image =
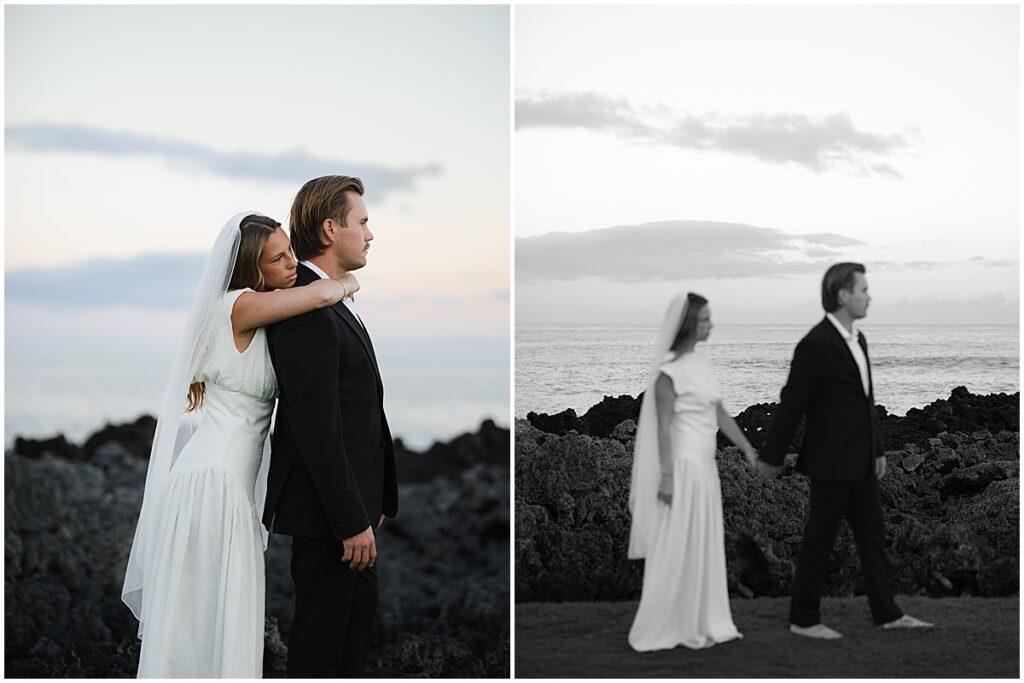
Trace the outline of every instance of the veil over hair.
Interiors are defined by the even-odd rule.
[[[654,535],[658,502],[657,496],[661,472],[658,438],[658,418],[656,405],[655,386],[662,364],[666,361],[676,335],[686,314],[688,303],[688,292],[682,291],[673,297],[668,307],[655,346],[653,359],[650,364],[635,437],[629,505],[632,516],[628,550],[628,559],[641,559],[647,556]]]
[[[179,454],[192,435],[194,420],[185,416],[185,404],[189,387],[209,346],[211,326],[231,278],[240,244],[240,224],[245,217],[260,212],[246,211],[235,215],[225,224],[216,239],[198,282],[174,361],[157,421],[149,461],[142,506],[128,562],[121,598],[140,622],[138,636],[142,637],[152,596],[145,591],[146,582],[150,580],[161,549],[158,545],[171,470]]]

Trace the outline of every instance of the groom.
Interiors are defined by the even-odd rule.
[[[810,478],[810,508],[796,565],[790,611],[790,631],[798,635],[832,640],[842,635],[821,623],[820,604],[824,572],[842,517],[846,516],[857,546],[873,621],[886,629],[932,626],[902,613],[893,599],[891,569],[885,551],[885,530],[878,483],[886,472],[886,460],[873,397],[873,387],[865,337],[854,328],[854,321],[865,317],[870,300],[863,264],[841,263],[829,267],[822,281],[821,296],[826,315],[796,346],[788,378],[759,454],[758,469],[765,477],[777,474],[802,416],[806,416],[805,434],[796,469]]]
[[[372,344],[354,305],[345,301],[273,324],[268,329],[269,350],[280,387],[263,523],[274,532],[293,536],[291,568],[297,604],[288,639],[288,677],[358,677],[362,674],[378,600],[375,530],[386,517],[397,513],[397,483],[392,439],[383,408],[383,389]],[[310,180],[298,191],[291,209],[291,244],[298,261],[296,287],[327,277],[336,278],[364,266],[371,239],[361,180],[344,176],[327,176]]]

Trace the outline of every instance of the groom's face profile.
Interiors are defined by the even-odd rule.
[[[339,265],[346,271],[356,270],[365,266],[367,262],[367,254],[373,235],[368,226],[368,212],[362,196],[352,191],[346,191],[349,209],[343,225],[331,220],[325,221],[325,230],[331,231],[332,237],[332,244],[331,248],[338,260]]]
[[[842,307],[846,309],[853,319],[865,318],[871,298],[868,294],[868,284],[865,275],[860,272],[854,272],[854,284],[850,290],[840,290],[839,296]]]

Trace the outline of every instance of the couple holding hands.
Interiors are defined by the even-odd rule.
[[[645,560],[642,596],[629,636],[629,644],[639,652],[683,646],[701,648],[743,637],[732,621],[727,584],[721,491],[715,458],[718,429],[743,451],[749,464],[763,478],[777,475],[801,418],[806,416],[805,435],[796,468],[810,479],[810,505],[794,575],[789,620],[791,633],[805,637],[834,640],[842,635],[821,622],[820,605],[824,571],[842,519],[845,515],[857,545],[873,622],[884,629],[925,628],[933,625],[904,614],[894,602],[890,564],[885,552],[885,533],[879,486],[887,465],[875,407],[866,339],[855,327],[855,320],[865,317],[870,300],[863,264],[839,263],[826,270],[820,291],[825,318],[806,334],[795,349],[788,378],[758,454],[722,404],[720,387],[709,359],[694,347],[709,337],[712,326],[708,300],[694,293],[680,293],[671,302],[658,339],[637,426],[630,497],[631,523],[628,557]]]

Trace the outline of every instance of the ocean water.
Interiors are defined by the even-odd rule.
[[[107,423],[130,421],[145,413],[154,414],[159,407],[171,361],[171,357],[139,358],[138,354],[126,353],[121,358],[63,360],[49,356],[40,358],[23,355],[14,360],[9,353],[5,367],[5,448],[11,448],[15,437],[46,438],[62,433],[71,441],[80,442]],[[385,388],[385,407],[392,433],[414,449],[425,449],[435,442],[476,430],[485,418],[504,426],[510,425],[508,337],[465,344],[410,344],[406,347],[384,346],[376,349]]]
[[[973,393],[1018,392],[1020,387],[1019,327],[1011,326],[892,326],[863,324],[860,328],[867,338],[877,403],[885,406],[891,414],[904,415],[909,408],[922,407],[939,398],[947,398],[954,387],[964,385]],[[528,411],[555,413],[571,407],[580,415],[605,396],[641,393],[659,328],[631,326],[572,326],[539,325],[515,327],[515,416],[524,417]],[[794,346],[807,331],[808,326],[730,325],[716,325],[709,340],[698,347],[712,360],[722,387],[724,404],[734,414],[755,403],[776,401],[786,380]]]

